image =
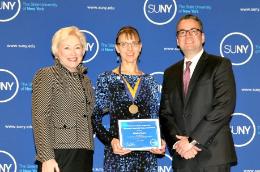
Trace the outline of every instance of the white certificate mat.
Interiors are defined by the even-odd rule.
[[[160,133],[159,120],[157,119],[133,119],[131,120],[118,120],[119,132],[120,145],[124,148],[131,150],[148,150],[154,148],[161,148],[161,137]]]

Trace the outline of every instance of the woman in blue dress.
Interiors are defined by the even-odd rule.
[[[162,139],[161,148],[151,149],[147,151],[132,151],[125,149],[120,146],[118,127],[118,120],[123,119],[145,119],[158,118],[159,102],[159,95],[158,86],[153,77],[147,74],[144,74],[138,67],[138,60],[142,47],[141,41],[137,30],[129,25],[120,29],[117,35],[115,48],[120,60],[120,65],[111,71],[104,72],[98,76],[96,87],[96,104],[93,117],[93,126],[96,133],[99,138],[105,145],[104,156],[104,171],[109,171],[117,172],[121,171],[142,172],[148,172],[157,171],[157,161],[156,154],[165,154],[165,143]],[[110,116],[110,127],[107,131],[102,122],[102,118],[109,114]]]

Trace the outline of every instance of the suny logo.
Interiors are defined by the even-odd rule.
[[[144,4],[143,11],[144,9],[144,14],[148,21],[156,25],[163,25],[167,24],[173,20],[176,14],[177,10],[177,6],[175,0],[146,0]]]
[[[12,20],[19,14],[21,7],[21,5],[20,0],[0,0],[0,22],[7,22]]]
[[[163,158],[159,158],[158,161],[158,172],[173,172],[172,167],[172,157],[170,155],[166,154],[165,155]]]
[[[96,56],[99,50],[99,43],[97,38],[92,32],[85,30],[81,30],[81,32],[85,33],[87,42],[86,52],[85,57],[83,61],[83,63],[86,63],[92,61]]]
[[[19,83],[17,77],[12,72],[5,69],[0,69],[0,99],[0,103],[4,103],[9,101],[13,99],[16,95],[18,91],[19,87]]]
[[[159,89],[158,87],[160,94],[162,90],[162,88],[163,76],[164,72],[154,72],[149,75],[152,75],[155,79],[155,80],[159,85]]]
[[[0,150],[0,172],[16,172],[17,170],[17,166],[15,158],[9,153],[5,151]]]
[[[253,54],[253,44],[250,38],[246,35],[242,33],[238,32],[234,32],[227,34],[222,40],[220,44],[220,53],[222,57],[227,57],[231,60],[233,65],[243,65],[249,61],[252,58]]]
[[[256,127],[254,122],[252,119],[252,118],[245,114],[241,113],[234,113],[232,118],[230,126],[233,137],[235,144],[236,147],[242,147],[246,146],[252,142],[255,136],[256,132]]]

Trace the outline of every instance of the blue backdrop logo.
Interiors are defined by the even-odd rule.
[[[3,172],[16,172],[17,170],[17,166],[15,158],[9,153],[5,151],[0,150],[0,171]]]
[[[163,76],[164,72],[154,72],[149,75],[152,75],[155,79],[156,81],[159,85],[159,89],[158,87],[160,94],[162,89]]]
[[[176,14],[177,10],[177,6],[175,0],[146,0],[144,4],[143,11],[144,9],[144,14],[148,21],[156,25],[163,25],[167,24],[173,20]]]
[[[0,99],[0,103],[4,103],[9,101],[13,99],[16,95],[18,91],[19,87],[19,83],[17,77],[12,72],[5,69],[0,69]]]
[[[20,0],[15,0],[17,1],[11,0],[7,0],[5,1],[0,1],[0,14],[1,14],[0,18],[0,22],[7,22],[14,19],[19,13],[21,8],[21,5]]]
[[[234,32],[227,34],[222,40],[220,44],[220,53],[222,57],[227,57],[231,60],[233,65],[243,65],[249,61],[252,58],[253,54],[253,44],[250,38],[246,35],[242,33],[238,32]]]
[[[158,172],[170,172],[174,171],[172,169],[172,157],[170,155],[166,154],[165,155],[163,158],[158,159]]]
[[[254,122],[252,119],[252,118],[245,114],[241,113],[234,113],[232,118],[230,126],[233,136],[236,148],[237,147],[242,147],[246,146],[252,142],[255,136],[256,132],[256,127]]]
[[[85,57],[83,61],[83,63],[86,63],[91,61],[95,58],[99,51],[99,42],[97,38],[92,32],[85,30],[81,30],[81,32],[85,33],[87,41],[86,53]]]

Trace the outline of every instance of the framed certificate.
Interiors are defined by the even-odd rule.
[[[148,150],[154,148],[161,148],[161,138],[160,133],[159,120],[157,119],[135,119],[131,120],[118,120],[119,129],[119,133],[120,145],[124,148],[131,150]]]

